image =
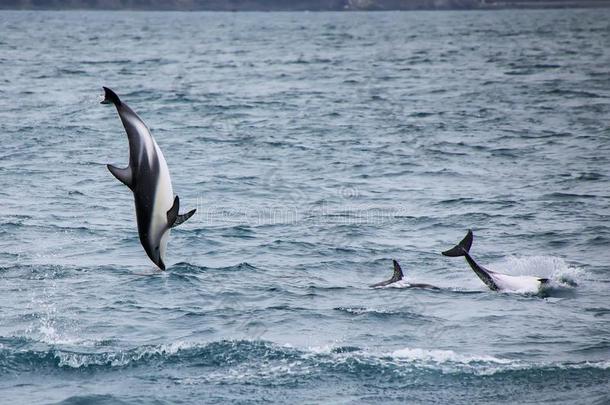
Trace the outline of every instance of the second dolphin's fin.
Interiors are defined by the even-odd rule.
[[[399,264],[396,260],[393,260],[394,271],[392,277],[388,280],[376,283],[372,285],[370,285],[371,288],[384,287],[394,283],[403,279],[403,274],[401,268]]]
[[[196,211],[196,209],[194,209],[185,214],[180,215],[178,214],[179,210],[179,205],[180,205],[178,196],[176,196],[173,204],[171,208],[167,212],[167,223],[168,228],[172,228],[177,226],[181,224],[190,218]]]
[[[403,273],[401,267],[397,261],[393,260],[394,273],[393,274],[392,278],[390,279],[390,283],[393,283],[402,280],[403,276]]]
[[[468,230],[467,234],[462,241],[461,241],[453,248],[441,253],[445,256],[453,257],[466,256],[469,251],[472,245],[473,239],[473,235],[472,230]]]
[[[120,181],[128,187],[133,190],[133,179],[131,167],[121,168],[108,164],[107,167],[110,172]]]

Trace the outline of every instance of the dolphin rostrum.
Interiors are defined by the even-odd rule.
[[[540,287],[548,283],[550,279],[531,276],[514,276],[498,273],[485,268],[476,263],[469,252],[473,241],[473,233],[469,229],[467,235],[456,246],[449,250],[442,252],[443,255],[450,257],[457,257],[464,256],[466,260],[474,272],[483,282],[488,287],[493,291],[509,290],[510,291],[528,291],[535,292],[539,291]]]
[[[187,220],[196,212],[195,208],[184,215],[179,215],[179,196],[174,197],[168,166],[159,147],[142,119],[109,88],[103,87],[106,96],[101,104],[114,104],[127,134],[129,145],[129,165],[125,168],[119,168],[109,164],[108,169],[116,178],[132,190],[134,196],[137,222],[140,241],[149,258],[161,269],[165,270],[164,256],[171,229]]]
[[[402,280],[403,278],[403,272],[399,263],[395,260],[393,260],[393,266],[394,270],[392,278],[388,280],[377,283],[369,286],[372,288],[382,287],[390,285]],[[439,289],[439,288],[428,284],[412,283],[406,283],[403,287],[410,288],[422,288],[435,289]]]

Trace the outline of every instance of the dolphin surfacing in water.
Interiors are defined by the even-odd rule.
[[[393,266],[394,270],[392,278],[388,280],[377,283],[369,286],[372,288],[384,287],[395,283],[402,280],[404,276],[400,265],[397,260],[393,260]],[[428,284],[412,283],[407,283],[403,286],[406,288],[421,288],[434,289],[438,290],[439,288]]]
[[[132,190],[134,197],[139,237],[142,245],[148,256],[161,270],[165,270],[164,258],[171,229],[187,220],[196,212],[195,208],[184,215],[179,215],[179,196],[174,196],[168,167],[162,152],[142,119],[109,88],[103,87],[105,94],[102,104],[114,104],[127,134],[129,145],[129,165],[125,168],[119,168],[109,164],[108,169],[116,178]]]
[[[473,241],[473,232],[469,229],[467,235],[456,246],[449,250],[442,252],[443,256],[454,257],[464,256],[466,260],[474,272],[483,282],[489,288],[493,291],[517,291],[538,292],[542,286],[548,283],[550,279],[531,276],[513,276],[495,272],[485,268],[476,263],[469,252]]]

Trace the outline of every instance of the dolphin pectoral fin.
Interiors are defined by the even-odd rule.
[[[123,168],[119,168],[109,164],[108,163],[107,167],[110,172],[120,181],[131,189],[133,190],[133,180],[132,171],[130,167]]]
[[[197,209],[193,209],[185,214],[178,215],[172,227],[175,227],[183,223],[195,214],[196,210]]]

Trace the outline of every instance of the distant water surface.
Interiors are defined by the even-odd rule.
[[[514,11],[494,12],[319,13],[0,12],[0,208],[0,402],[9,404],[294,403],[608,403],[610,396],[610,10]],[[114,108],[99,104],[102,84],[113,88],[149,125],[165,155],[184,209],[198,208],[197,216],[172,232],[166,274],[145,276],[154,270],[138,242],[132,194],[105,169],[107,163],[123,166],[127,161],[127,141]],[[461,259],[444,258],[438,253],[459,241],[469,227],[475,230],[473,254],[484,265],[506,273],[550,277],[553,289],[544,296],[489,292]],[[368,289],[367,285],[391,277],[391,258],[400,259],[408,280],[438,285],[442,290]]]

